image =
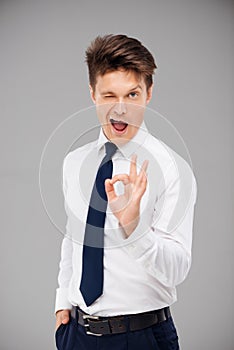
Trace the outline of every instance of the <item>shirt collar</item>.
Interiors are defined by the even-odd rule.
[[[119,151],[125,156],[123,157],[129,158],[132,154],[136,152],[137,149],[143,145],[149,133],[144,121],[143,121],[138,130],[135,136],[129,141],[123,145],[118,146]],[[97,146],[98,152],[103,148],[105,143],[109,141],[105,135],[101,126],[100,130],[99,137],[97,141]]]

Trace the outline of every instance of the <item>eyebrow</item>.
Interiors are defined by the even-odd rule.
[[[142,88],[140,84],[138,84],[138,85],[132,88],[128,91],[128,93],[135,90],[139,89],[142,90]],[[110,94],[114,94],[114,92],[110,91],[104,91],[100,94],[103,95]]]
[[[135,90],[139,89],[138,88],[142,90],[142,88],[140,84],[137,85],[137,86],[130,89],[129,92]]]

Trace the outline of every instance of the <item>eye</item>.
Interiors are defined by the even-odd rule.
[[[115,96],[111,95],[107,95],[103,97],[107,98],[113,98]]]
[[[130,94],[129,92],[129,97],[132,99],[136,99],[134,98],[138,97],[138,93],[136,92],[131,92]]]

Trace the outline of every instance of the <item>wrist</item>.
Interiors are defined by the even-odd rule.
[[[122,224],[123,223],[119,222],[119,227],[123,230],[125,237],[126,238],[127,238],[133,233],[137,226],[139,222],[139,217],[137,217],[137,218],[133,220],[130,222]]]

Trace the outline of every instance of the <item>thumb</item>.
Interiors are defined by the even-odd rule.
[[[63,310],[61,317],[61,321],[63,324],[67,324],[69,321],[69,310]]]

